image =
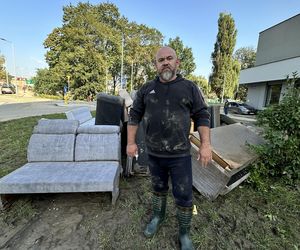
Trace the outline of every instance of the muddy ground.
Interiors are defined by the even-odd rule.
[[[145,239],[142,233],[144,227],[150,216],[150,199],[151,195],[149,177],[132,177],[128,179],[122,179],[120,196],[115,207],[111,207],[111,198],[109,193],[65,194],[45,194],[22,196],[18,197],[17,201],[6,211],[1,213],[0,222],[0,249],[179,249],[177,237],[177,223],[175,215],[175,207],[170,193],[168,200],[168,217],[159,234],[152,239]],[[269,201],[259,194],[255,195],[251,189],[242,186],[223,197],[219,197],[213,202],[208,201],[194,189],[194,200],[199,212],[193,217],[192,236],[196,249],[296,249],[299,238],[299,224],[290,225],[292,221],[299,219],[299,212],[293,215],[287,215],[282,218],[272,210],[274,199]],[[288,199],[298,199],[299,195],[295,194]],[[277,201],[276,206],[280,207],[286,205],[284,200],[282,205]]]
[[[133,177],[120,180],[120,195],[115,207],[111,207],[111,197],[109,193],[55,194],[22,195],[5,211],[0,213],[0,249],[24,250],[29,249],[58,249],[126,249],[130,250],[159,249],[179,249],[177,237],[178,230],[175,209],[170,189],[168,199],[167,218],[159,233],[152,239],[145,239],[142,232],[151,215],[151,194],[150,177]],[[194,203],[197,207],[198,214],[193,216],[192,229],[192,238],[196,249],[291,249],[298,250],[300,246],[300,185],[288,186],[281,184],[277,181],[273,181],[265,190],[256,190],[249,184],[245,182],[229,193],[211,202],[194,190]],[[0,177],[27,163],[26,155],[28,142],[34,126],[41,117],[33,117],[0,123]],[[49,119],[65,118],[64,114],[42,116]]]

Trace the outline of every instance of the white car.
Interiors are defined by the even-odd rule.
[[[14,89],[15,91],[14,85],[5,83],[1,86],[1,90],[2,94],[13,94],[15,93]]]

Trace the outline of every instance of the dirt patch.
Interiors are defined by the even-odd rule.
[[[142,232],[151,215],[151,204],[150,179],[146,177],[134,177],[129,179],[122,179],[120,185],[121,190],[119,198],[115,207],[111,207],[111,198],[109,193],[61,194],[45,194],[26,196],[21,196],[8,211],[1,213],[0,222],[0,249],[178,249],[176,211],[172,196],[169,191],[167,210],[167,218],[159,233],[152,239],[146,239]],[[299,192],[291,192],[285,195],[285,201],[277,192],[266,195],[256,193],[249,187],[245,188],[241,186],[224,197],[219,197],[213,202],[208,201],[196,191],[194,191],[194,201],[199,213],[193,217],[192,230],[192,239],[197,249],[293,249],[300,242],[299,231],[300,227],[297,221],[299,217]],[[282,213],[284,209],[286,213]]]

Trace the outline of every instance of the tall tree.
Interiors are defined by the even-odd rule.
[[[254,67],[256,58],[256,52],[254,48],[252,47],[242,47],[235,51],[233,58],[234,56],[234,59],[238,60],[241,66],[241,70],[249,68]]]
[[[195,70],[196,66],[195,61],[194,63],[194,58],[192,50],[190,47],[185,47],[181,39],[178,36],[174,39],[169,39],[169,43],[167,45],[175,50],[178,58],[179,58],[180,62],[179,70],[181,74],[185,77],[188,76]]]
[[[131,84],[133,84],[132,89],[136,89],[140,87],[147,79],[151,79],[155,76],[156,72],[153,62],[155,51],[161,46],[163,41],[163,37],[161,33],[157,30],[146,26],[142,24],[140,25],[134,22],[126,24],[125,43],[124,49],[125,65],[125,76],[127,80],[127,86],[130,91],[131,87]]]
[[[189,77],[189,81],[190,80],[197,84],[201,89],[206,96],[209,94],[210,88],[210,87],[207,80],[204,76],[197,76],[193,74],[192,73]]]
[[[233,57],[238,61],[242,70],[245,69],[249,68],[254,67],[256,58],[256,52],[254,48],[252,47],[242,47],[235,51],[235,52]],[[245,101],[246,101],[247,93],[248,90],[246,86],[244,85],[239,85],[238,88],[238,90],[235,96],[235,99],[239,99]]]
[[[236,42],[236,38],[237,32],[234,20],[230,14],[220,13],[218,21],[218,29],[217,40],[214,47],[214,51],[211,56],[212,61],[213,65],[212,69],[212,73],[209,78],[209,80],[212,89],[216,94],[219,98],[223,96],[229,97],[233,97],[237,89],[238,84],[238,80],[240,68],[238,61],[233,58],[233,53]]]
[[[92,5],[88,3],[80,3],[76,6],[70,5],[64,7],[63,23],[62,27],[56,28],[45,40],[44,45],[48,50],[46,56],[46,60],[49,65],[49,70],[58,73],[61,84],[61,89],[70,75],[70,89],[76,98],[84,98],[89,95],[105,90],[108,81],[112,84],[114,94],[121,77],[121,63],[123,66],[123,78],[127,79],[132,77],[137,84],[140,83],[139,78],[144,80],[155,70],[151,65],[153,50],[161,44],[163,36],[158,30],[149,28],[144,25],[139,25],[129,21],[119,13],[118,9],[114,4],[108,3],[103,3],[96,5]],[[133,71],[135,75],[131,74]]]

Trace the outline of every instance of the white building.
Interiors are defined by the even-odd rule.
[[[287,86],[286,82],[287,74],[291,77],[293,72],[298,72],[298,76],[300,76],[300,13],[259,33],[259,39],[257,49],[256,60],[255,67],[247,69],[241,71],[239,83],[246,85],[248,89],[247,98],[247,102],[251,105],[259,109],[262,109],[268,105],[278,103],[282,98]]]

